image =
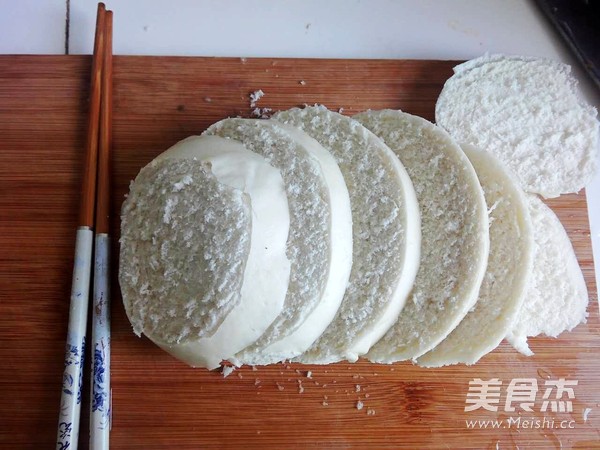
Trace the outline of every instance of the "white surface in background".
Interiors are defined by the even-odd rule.
[[[211,0],[142,0],[114,1],[106,0],[107,7],[115,11],[114,28],[115,54],[272,57],[395,58],[441,59],[469,59],[487,52],[549,57],[572,65],[574,76],[580,80],[582,91],[587,101],[599,108],[600,94],[532,0]],[[0,17],[0,53],[60,53],[64,52],[65,0],[0,0],[4,12]],[[92,53],[97,0],[70,0],[70,53]],[[600,281],[600,173],[586,189],[596,267],[596,278]]]
[[[0,0],[1,11],[0,16],[0,54],[65,54],[66,6],[66,0]]]

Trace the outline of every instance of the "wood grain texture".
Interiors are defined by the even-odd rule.
[[[600,448],[600,325],[585,195],[568,195],[549,202],[569,232],[590,291],[589,321],[557,339],[537,338],[531,343],[536,356],[529,358],[517,354],[505,343],[476,365],[427,370],[405,363],[384,366],[363,362],[322,367],[292,364],[240,369],[225,379],[219,374],[186,367],[144,339],[134,336],[124,313],[115,276],[113,280],[113,415],[112,446],[116,449],[281,448],[492,448]],[[82,169],[91,58],[82,56],[1,56],[0,61],[0,399],[0,447],[38,449],[53,446],[61,381],[74,241]],[[112,157],[112,231],[118,236],[118,213],[129,183],[141,167],[178,140],[203,131],[210,123],[231,115],[250,116],[249,94],[260,88],[266,93],[257,106],[277,109],[318,102],[349,115],[367,108],[399,108],[432,120],[435,100],[454,63],[438,61],[393,61],[116,57],[114,61],[114,151]],[[517,410],[512,416],[539,417],[545,379],[578,379],[572,413],[548,413],[555,421],[574,420],[574,429],[468,429],[464,420],[505,419],[503,390],[499,412],[464,411],[468,383],[475,378],[499,378],[505,385],[518,377],[536,379],[540,386],[533,414]],[[81,431],[83,448],[87,448],[86,428]],[[585,423],[583,408],[592,408]],[[365,404],[361,411],[355,407],[359,399]],[[299,394],[299,380],[305,392]],[[116,239],[113,254],[118,255]]]

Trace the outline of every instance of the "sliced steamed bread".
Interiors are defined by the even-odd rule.
[[[575,79],[570,75],[570,66],[551,60],[513,56],[487,55],[454,67],[454,74],[445,84],[436,104],[436,122],[445,129],[459,142],[472,144],[495,155],[514,173],[522,188],[527,192],[537,193],[549,198],[565,193],[577,192],[589,182],[596,170],[598,151],[599,128],[596,109],[586,103],[577,95]]]
[[[253,344],[229,359],[236,364],[269,364],[300,355],[319,337],[332,320],[340,306],[349,277],[352,261],[352,223],[349,196],[343,177],[333,157],[316,141],[298,129],[273,120],[226,119],[211,126],[205,133],[209,135],[217,135],[241,142],[250,150],[264,156],[270,164],[280,170],[284,182],[290,209],[290,230],[287,248],[287,253],[291,263],[290,283],[283,310],[262,336]]]
[[[394,110],[384,110],[360,113],[355,118],[382,139],[397,155],[409,174],[415,189],[420,208],[422,232],[421,261],[412,292],[396,323],[370,351],[367,356],[371,361],[387,363],[408,359],[415,359],[435,347],[454,329],[476,302],[488,259],[489,239],[487,209],[483,192],[473,167],[464,153],[446,132],[424,119]]]
[[[588,294],[585,281],[570,240],[560,221],[553,211],[535,195],[529,194],[527,200],[534,229],[534,260],[532,277],[518,319],[507,336],[507,340],[520,352],[526,355],[534,355],[527,343],[527,337],[543,334],[552,337],[557,337],[560,333],[571,330],[580,323],[585,323],[587,316]]]
[[[190,365],[212,369],[257,339],[275,319],[283,307],[289,281],[290,265],[286,255],[286,245],[290,223],[289,209],[283,180],[278,170],[269,165],[264,158],[246,149],[239,143],[216,137],[191,137],[177,144],[143,168],[130,187],[130,192],[122,208],[120,269],[119,278],[126,312],[136,334],[144,334],[159,346]]]
[[[478,300],[474,307],[448,336],[432,350],[417,359],[418,364],[427,368],[459,363],[474,364],[484,355],[496,348],[516,322],[524,300],[532,269],[534,249],[534,234],[527,201],[524,194],[514,178],[499,160],[489,153],[466,144],[461,146],[474,167],[484,191],[486,201],[489,208],[490,238],[490,248],[487,268],[480,291]]]
[[[403,166],[395,155],[381,140],[355,120],[330,111],[321,105],[302,109],[296,108],[276,114],[273,118],[301,129],[316,140],[332,154],[339,166],[349,191],[353,225],[353,266],[344,298],[333,321],[307,352],[296,358],[299,362],[324,364],[344,360],[355,361],[380,339],[393,324],[403,306],[411,288],[419,265],[420,247],[420,217],[415,193],[411,182]]]

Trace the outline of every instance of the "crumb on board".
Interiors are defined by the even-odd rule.
[[[252,114],[255,117],[262,119],[266,119],[270,118],[272,112],[272,108],[266,108],[268,107],[262,108],[258,108],[258,107],[253,109]],[[290,366],[286,366],[287,369]]]
[[[587,423],[588,417],[590,413],[592,410],[592,408],[586,408],[584,409],[583,410],[583,419],[584,423]]]
[[[257,102],[265,95],[263,91],[260,88],[249,95],[250,99],[250,107],[253,108],[255,107]]]
[[[358,410],[362,410],[364,405],[362,401],[358,400],[356,403],[356,409]]]
[[[260,384],[262,382],[258,379],[259,378],[255,379],[255,381],[254,385],[256,386]]]
[[[311,372],[310,370],[306,372],[306,378],[307,378],[311,379],[312,377],[312,370]]]
[[[222,368],[222,372],[223,378],[225,378],[229,376],[235,369],[235,367],[233,366],[223,366]]]
[[[257,371],[258,370],[257,367],[253,365],[252,367],[251,365],[252,371]]]
[[[372,416],[376,414],[374,409],[369,409],[368,407],[367,411],[367,415]]]
[[[210,97],[205,97],[204,100],[205,102],[210,103],[212,102],[212,98]]]
[[[343,114],[344,110],[343,106],[342,108],[341,106],[338,110],[339,115],[340,114]]]
[[[364,395],[366,397],[364,398],[369,398],[370,396],[368,393]]]
[[[238,378],[242,379],[243,377],[242,373],[240,372],[237,373]]]
[[[279,391],[283,391],[285,389],[284,386],[283,386],[277,382],[276,384],[277,388]]]
[[[243,63],[246,63],[247,62],[247,58],[243,57],[241,59],[240,57],[240,61]]]
[[[306,85],[306,81],[304,80],[300,80],[299,83],[300,85],[304,86]]]
[[[356,386],[355,384],[355,392],[361,392],[361,385],[357,384]]]
[[[324,395],[322,403],[323,406],[327,406],[329,405],[328,401],[328,397]]]

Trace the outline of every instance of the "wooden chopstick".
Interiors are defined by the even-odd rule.
[[[104,50],[105,6],[101,2],[98,7],[92,67],[88,123],[79,225],[77,230],[69,315],[61,398],[56,445],[57,449],[77,449],[78,443],[81,406],[83,370],[85,355],[85,344],[88,309],[93,237],[93,228],[96,181],[99,119],[100,109],[100,85]]]
[[[112,140],[112,11],[106,11],[104,58],[103,63],[100,123],[96,209],[95,259],[94,274],[94,293],[92,317],[92,353],[93,357],[91,385],[90,450],[108,450],[111,420],[110,411],[111,400],[110,381],[110,248],[109,221],[110,171],[110,155]]]

